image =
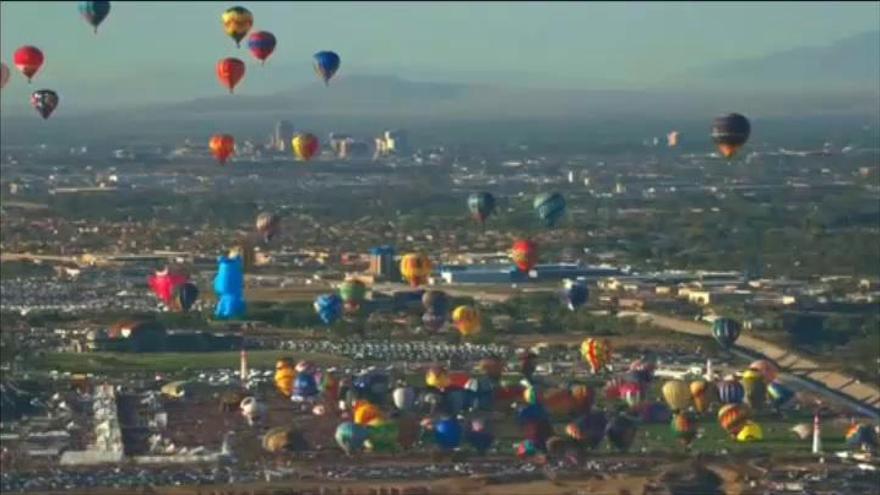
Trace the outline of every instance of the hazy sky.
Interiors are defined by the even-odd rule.
[[[396,73],[404,77],[522,83],[534,86],[571,87],[585,83],[648,83],[718,60],[754,57],[804,45],[820,45],[880,27],[880,2],[787,2],[783,3],[613,2],[604,3],[400,2],[241,2],[255,15],[255,29],[271,30],[278,38],[278,47],[264,70],[254,64],[244,46],[240,51],[222,31],[220,15],[232,2],[115,2],[97,37],[77,12],[76,2],[2,2],[0,9],[0,58],[10,66],[14,49],[25,44],[38,45],[48,61],[34,83],[45,87],[66,86],[68,90],[100,92],[107,85],[132,88],[134,98],[179,91],[185,98],[197,93],[220,94],[224,90],[215,82],[214,65],[222,57],[237,56],[248,62],[247,91],[258,92],[293,86],[312,80],[311,55],[320,49],[335,49],[342,57],[342,73]],[[9,86],[24,86],[18,73]]]

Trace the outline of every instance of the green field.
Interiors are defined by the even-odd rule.
[[[50,353],[34,359],[30,364],[35,368],[41,370],[56,370],[60,372],[111,374],[115,372],[166,372],[190,370],[227,368],[238,369],[240,361],[240,352],[174,353],[98,353]],[[276,360],[282,357],[293,357],[298,360],[308,360],[320,365],[337,366],[350,362],[347,358],[315,353],[296,353],[280,350],[248,351],[248,361],[251,366],[263,368],[274,368]]]

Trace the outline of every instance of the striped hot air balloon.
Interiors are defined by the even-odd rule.
[[[611,353],[611,345],[607,339],[601,339],[587,338],[582,342],[581,349],[581,354],[583,358],[590,366],[593,373],[596,374],[604,368],[610,359]]]

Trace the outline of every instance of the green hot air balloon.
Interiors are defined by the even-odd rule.
[[[546,227],[554,227],[565,212],[566,208],[565,200],[561,194],[555,192],[553,193],[542,193],[534,198],[533,206],[537,214]]]
[[[344,281],[339,288],[339,294],[344,304],[345,310],[350,313],[355,312],[359,309],[366,296],[367,291],[367,287],[365,283],[358,279],[350,279]]]

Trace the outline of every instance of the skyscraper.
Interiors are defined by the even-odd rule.
[[[286,120],[281,120],[276,123],[275,130],[272,142],[272,148],[277,151],[282,152],[290,151],[291,143],[295,130],[293,124]]]
[[[383,278],[387,280],[396,280],[399,276],[398,267],[394,260],[394,247],[386,246],[375,247],[370,250],[370,267],[369,272],[378,278]]]

